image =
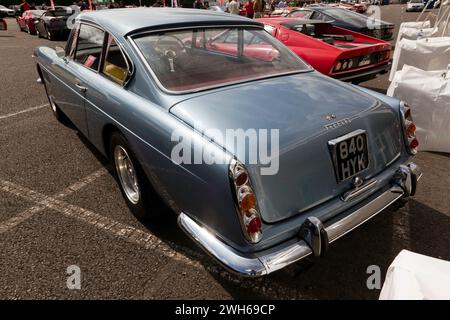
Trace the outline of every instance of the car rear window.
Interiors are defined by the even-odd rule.
[[[167,90],[174,92],[196,91],[208,88],[221,86],[233,83],[310,70],[308,66],[286,47],[262,29],[256,28],[228,27],[226,28],[208,28],[173,31],[149,34],[133,38],[136,44],[150,68],[161,85]]]
[[[367,17],[363,15],[346,9],[336,8],[331,8],[326,10],[325,9],[324,13],[337,20],[341,20],[354,25],[360,25],[364,28],[367,24],[368,17]]]
[[[61,9],[49,11],[47,13],[48,16],[53,16],[57,17],[62,16],[68,16],[72,15],[73,12],[70,8],[66,10],[65,9]]]

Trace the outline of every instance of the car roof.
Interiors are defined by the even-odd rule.
[[[304,19],[293,17],[281,17],[277,18],[266,18],[258,19],[258,20],[264,22],[262,23],[270,24],[281,25],[290,29],[294,27],[299,25],[310,24],[329,24],[329,22],[321,20],[308,19]]]
[[[128,8],[124,9],[115,9],[95,11],[81,14],[78,19],[82,21],[94,22],[117,36],[125,36],[139,31],[157,29],[168,29],[195,26],[214,26],[237,25],[248,25],[262,27],[262,24],[247,18],[236,15],[208,10],[172,8]]]
[[[282,25],[287,28],[292,29],[296,27],[296,26],[308,24],[330,24],[329,22],[321,20],[305,19],[304,20],[300,19],[296,19],[294,20],[290,20],[281,22],[281,26]]]

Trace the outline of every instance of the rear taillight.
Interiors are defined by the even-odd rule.
[[[262,223],[258,208],[256,197],[254,193],[248,173],[244,165],[237,160],[233,159],[229,167],[229,175],[231,182],[232,190],[234,193],[241,227],[245,237],[250,243],[256,243],[260,241],[262,236]]]
[[[414,155],[416,154],[418,150],[419,142],[417,138],[416,137],[416,126],[412,119],[411,110],[409,106],[404,102],[402,101],[400,104],[400,109],[403,125],[405,135],[407,140],[408,148],[409,152]]]
[[[336,63],[333,69],[334,72],[344,71],[352,68],[356,66],[355,65],[353,59],[343,59],[345,60],[341,60]]]

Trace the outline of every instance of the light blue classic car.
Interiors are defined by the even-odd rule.
[[[421,171],[411,160],[418,146],[410,108],[404,103],[390,97],[329,78],[316,72],[282,44],[265,32],[262,24],[243,17],[201,10],[161,8],[106,10],[79,15],[65,48],[38,47],[34,53],[40,80],[44,85],[54,115],[60,120],[68,118],[89,141],[113,162],[119,186],[130,209],[140,219],[150,218],[158,213],[162,202],[177,214],[180,227],[211,255],[232,271],[249,276],[258,276],[270,273],[308,256],[323,257],[329,244],[366,221],[396,201],[403,201],[414,194]]]

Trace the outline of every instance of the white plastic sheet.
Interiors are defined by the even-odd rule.
[[[437,300],[450,299],[450,262],[415,253],[407,250],[402,250],[397,256],[389,267],[385,281],[379,297],[380,300]]]
[[[397,72],[388,90],[387,95],[392,96],[405,101],[411,106],[413,119],[417,127],[416,135],[419,141],[419,151],[426,151],[450,152],[450,74],[447,70],[433,71],[425,71],[408,65],[404,65],[402,70]]]
[[[389,80],[392,81],[396,72],[402,68],[404,64],[410,65],[426,71],[439,70],[446,69],[450,61],[450,37],[437,37],[435,38],[428,38],[415,40],[403,39],[400,41],[395,49]]]
[[[399,41],[405,37],[410,39],[417,39],[417,35],[415,38],[413,36],[414,34],[418,34],[420,30],[425,29],[433,29],[429,20],[428,21],[408,22],[404,22],[400,24],[399,30],[396,41],[395,47],[396,47]]]

